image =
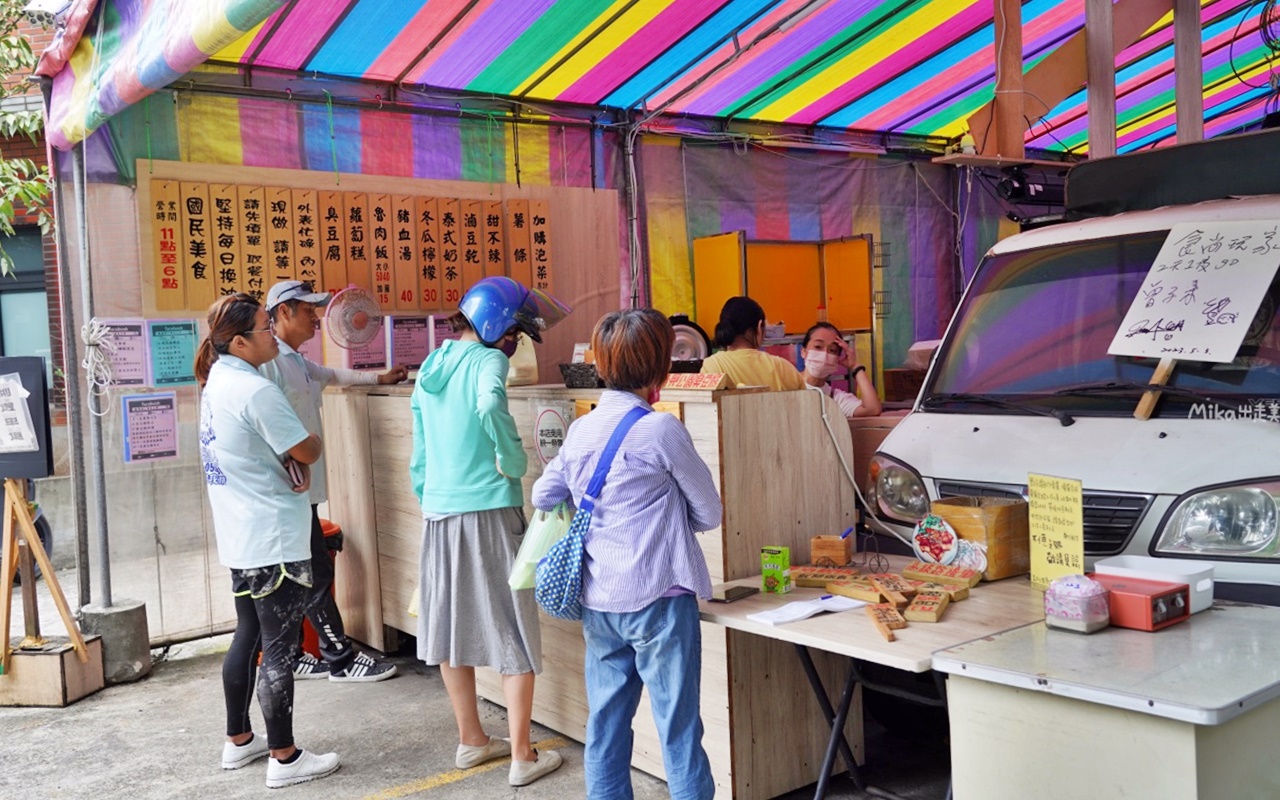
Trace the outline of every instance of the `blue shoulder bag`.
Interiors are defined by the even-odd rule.
[[[636,406],[620,422],[609,439],[565,536],[558,541],[539,562],[536,571],[535,598],[546,613],[557,618],[573,621],[581,621],[583,612],[581,604],[585,535],[589,528],[595,503],[598,499],[619,446],[633,425],[650,410]]]

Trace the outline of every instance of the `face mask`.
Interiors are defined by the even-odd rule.
[[[820,350],[806,352],[805,359],[805,369],[808,374],[817,379],[824,379],[840,371],[837,357]]]
[[[659,402],[660,396],[660,389],[655,388],[648,394],[647,401],[651,406]]]
[[[519,340],[518,336],[508,340],[504,338],[497,347],[506,357],[511,358],[515,353],[518,348]]]

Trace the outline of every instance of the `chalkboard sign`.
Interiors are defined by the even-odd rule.
[[[53,474],[53,457],[44,359],[40,357],[0,357],[0,478],[43,478]]]

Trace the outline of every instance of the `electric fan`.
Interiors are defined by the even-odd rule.
[[[685,315],[681,314],[669,317],[676,335],[673,347],[671,372],[699,372],[703,359],[710,355],[711,343],[704,330]]]
[[[382,319],[382,310],[371,294],[363,288],[352,285],[338,292],[326,306],[325,315],[326,328],[330,338],[336,345],[345,349],[350,349],[367,343],[376,337],[380,331]]]

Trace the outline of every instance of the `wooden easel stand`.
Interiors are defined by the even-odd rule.
[[[0,675],[8,674],[11,650],[9,642],[12,597],[19,556],[19,541],[26,546],[39,565],[72,644],[81,662],[86,663],[90,660],[85,642],[74,619],[34,525],[26,499],[25,491],[20,480],[9,478],[4,481],[3,538],[0,542]],[[34,630],[38,638],[38,620],[34,629],[28,624],[28,636]],[[30,602],[27,614],[35,614],[34,602]],[[27,582],[30,586],[34,587],[34,578],[28,573]]]

